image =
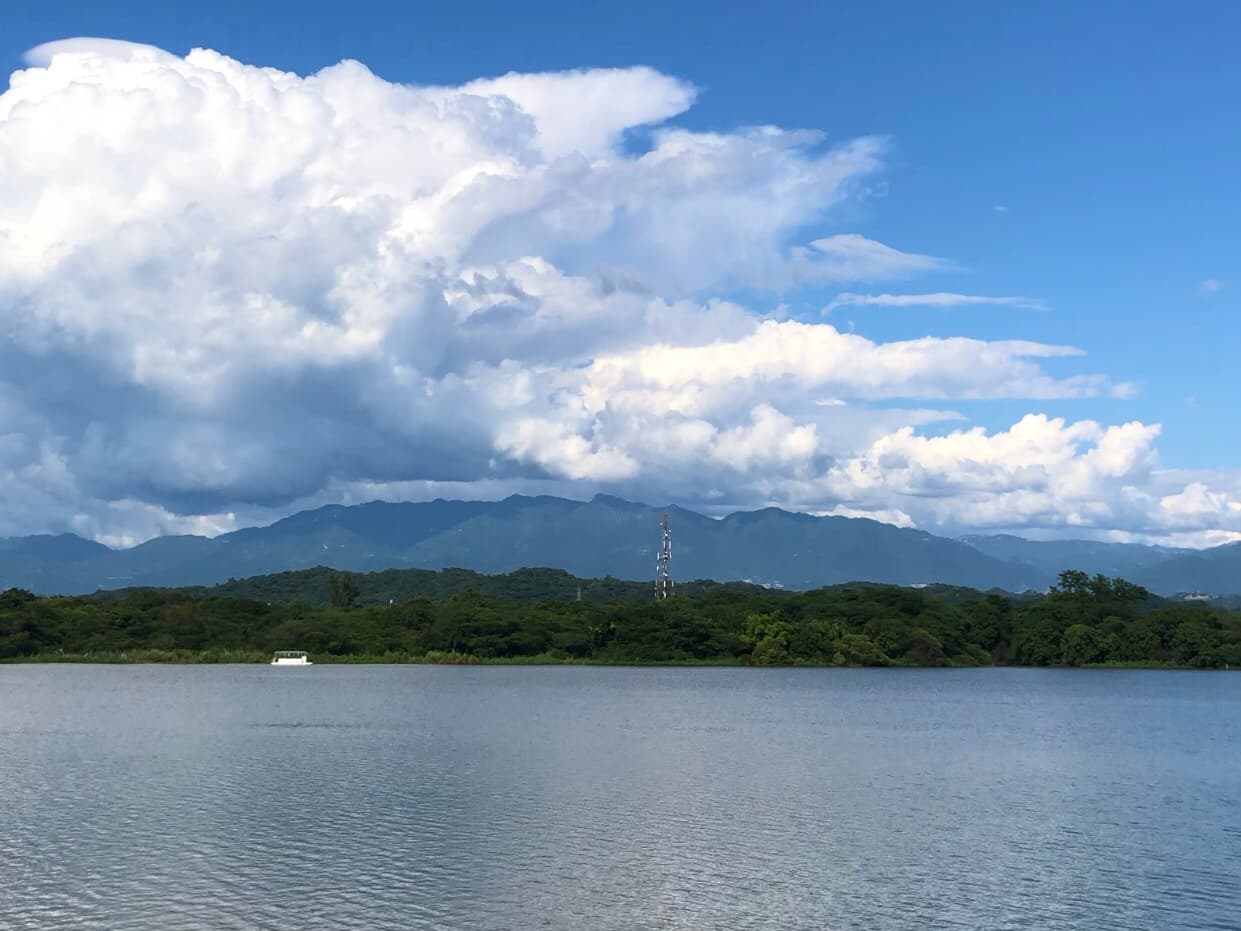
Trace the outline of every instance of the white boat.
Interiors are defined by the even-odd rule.
[[[276,651],[271,661],[271,665],[276,666],[307,666],[312,664],[308,658],[308,654],[304,651]]]

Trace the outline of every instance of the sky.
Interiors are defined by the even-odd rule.
[[[165,533],[218,533],[324,503],[549,493],[584,499],[599,491],[715,513],[766,506],[877,519],[945,534],[995,532],[1207,546],[1241,539],[1241,450],[1234,413],[1241,290],[1240,66],[1241,5],[1233,3],[719,3],[662,3],[549,3],[45,4],[5,23],[0,49],[7,78],[0,111],[0,535],[70,531],[120,546]]]

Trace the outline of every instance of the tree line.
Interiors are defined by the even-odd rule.
[[[796,593],[766,591],[753,586],[703,584],[696,590],[656,603],[647,585],[639,597],[590,600],[580,594],[588,579],[565,588],[563,573],[532,570],[487,578],[486,591],[454,587],[440,598],[422,594],[389,603],[358,603],[367,578],[325,570],[314,577],[323,588],[315,603],[254,598],[215,589],[177,590],[144,589],[82,597],[40,597],[16,588],[0,593],[0,660],[73,659],[258,659],[277,649],[305,649],[321,660],[373,659],[472,662],[716,663],[766,665],[923,666],[1135,664],[1211,668],[1241,666],[1241,615],[1202,603],[1167,602],[1124,580],[1066,570],[1047,594],[1023,598],[948,587],[914,588],[858,583]],[[538,598],[540,571],[556,594]]]
[[[579,578],[561,569],[525,568],[510,573],[490,575],[462,568],[435,570],[408,568],[359,573],[338,571],[323,566],[226,581],[214,586],[183,587],[169,590],[199,599],[222,596],[273,602],[296,602],[312,606],[340,605],[342,597],[347,594],[347,603],[363,605],[403,602],[421,596],[440,602],[458,593],[475,592],[505,600],[528,602],[547,600],[582,600],[594,603],[650,600],[653,592],[652,582],[612,578]],[[697,599],[710,592],[762,593],[768,589],[751,583],[696,580],[677,583],[678,593]],[[97,598],[124,599],[132,593],[129,589],[95,593]]]

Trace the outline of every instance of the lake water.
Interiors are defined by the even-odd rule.
[[[1012,670],[808,670],[339,666],[302,669],[249,666],[0,666],[0,929],[575,929],[1235,929],[1241,926],[1241,675],[1226,673]]]

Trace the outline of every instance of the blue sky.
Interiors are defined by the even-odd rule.
[[[506,73],[646,65],[696,86],[699,99],[673,122],[690,130],[723,132],[757,124],[822,130],[830,143],[874,135],[888,139],[882,172],[868,180],[868,193],[833,207],[808,226],[806,238],[854,232],[904,251],[941,257],[954,266],[902,281],[726,291],[760,313],[785,301],[793,318],[828,322],[880,342],[935,336],[1070,344],[1086,351],[1085,360],[1049,359],[1043,365],[1050,374],[1096,373],[1138,386],[1133,397],[955,400],[949,406],[989,431],[1003,430],[1032,410],[1073,420],[1160,423],[1159,463],[1166,468],[1233,471],[1241,467],[1234,413],[1241,285],[1237,231],[1241,229],[1241,127],[1233,112],[1241,90],[1235,50],[1241,37],[1241,4],[897,2],[692,4],[663,1],[608,5],[569,3],[289,3],[208,5],[47,3],[6,24],[0,39],[0,58],[14,71],[26,49],[49,40],[86,34],[149,43],[180,55],[195,47],[209,47],[245,63],[309,74],[345,58],[358,59],[384,80],[401,83],[451,85]],[[875,294],[945,292],[1038,299],[1047,310],[999,306],[932,308],[841,307],[822,319],[818,310],[841,291]],[[960,427],[943,421],[920,429],[928,436]],[[910,406],[898,398],[885,398],[875,406]]]
[[[1141,384],[1141,415],[1163,423],[1163,456],[1186,468],[1241,465],[1241,443],[1231,428],[1240,381],[1234,359],[1241,348],[1241,124],[1230,114],[1241,94],[1236,52],[1241,36],[1241,5],[1229,2],[1038,3],[915,2],[716,4],[649,2],[603,5],[571,3],[294,3],[179,5],[131,1],[121,4],[47,3],[6,24],[0,48],[11,71],[27,47],[77,34],[124,38],[182,52],[197,46],[214,48],[241,60],[307,73],[346,58],[358,59],[384,78],[405,83],[450,83],[511,71],[647,64],[702,87],[702,98],[680,123],[707,130],[759,123],[822,129],[835,139],[872,134],[890,136],[895,152],[886,175],[887,195],[858,208],[849,226],[904,249],[947,257],[964,270],[934,276],[934,290],[1040,296],[1053,310],[1046,314],[975,307],[936,314],[893,314],[859,309],[848,316],[860,332],[886,338],[932,334],[1067,341],[1084,348],[1098,369]],[[1071,415],[1121,418],[1132,401],[1065,401]],[[993,427],[1012,417],[1017,405],[987,403],[970,412]],[[1221,282],[1219,293],[1198,295],[1208,279]]]

